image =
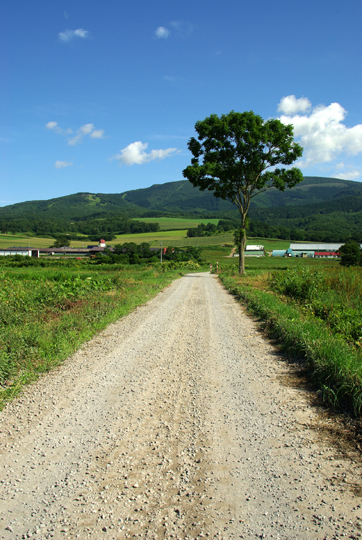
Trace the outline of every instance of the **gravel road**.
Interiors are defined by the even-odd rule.
[[[292,383],[291,368],[259,331],[257,325],[214,276],[205,273],[188,275],[176,281],[151,301],[109,327],[58,368],[35,383],[0,414],[0,508],[0,538],[111,539],[137,538],[152,539],[240,538],[307,539],[362,538],[361,467],[357,453],[339,451],[321,429],[321,411],[311,403],[308,391]]]

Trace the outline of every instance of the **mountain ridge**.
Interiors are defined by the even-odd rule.
[[[56,217],[62,219],[76,219],[94,216],[100,216],[105,213],[118,214],[123,213],[131,217],[144,217],[143,214],[151,211],[170,213],[195,213],[199,214],[224,213],[235,211],[235,207],[231,202],[216,198],[208,191],[203,192],[193,187],[187,179],[163,184],[155,184],[149,187],[112,194],[83,192],[46,200],[27,201],[6,206],[0,208],[0,219],[5,218],[33,217],[50,219]],[[252,210],[258,209],[303,206],[313,204],[324,203],[333,199],[351,196],[362,196],[362,183],[334,178],[314,177],[304,177],[304,181],[291,189],[281,192],[274,188],[270,189],[254,198],[251,206]]]

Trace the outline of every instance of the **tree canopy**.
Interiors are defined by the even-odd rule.
[[[241,227],[236,235],[239,252],[239,273],[245,273],[244,253],[246,242],[246,231],[248,214],[252,198],[269,188],[274,187],[281,191],[294,186],[303,180],[303,175],[298,168],[289,168],[291,164],[301,156],[303,149],[293,140],[293,125],[283,125],[277,118],[265,121],[252,111],[241,113],[232,111],[228,114],[220,117],[214,114],[195,124],[195,129],[198,134],[197,139],[192,136],[188,143],[188,147],[192,154],[191,165],[184,169],[183,174],[194,186],[202,190],[211,190],[216,197],[232,201],[238,208],[241,218]],[[287,168],[278,168],[284,164]]]
[[[340,247],[339,252],[341,260],[340,263],[343,266],[356,266],[361,265],[362,261],[362,251],[359,243],[352,239],[349,239],[345,244]]]

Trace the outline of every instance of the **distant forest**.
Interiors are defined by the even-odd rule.
[[[70,240],[83,239],[87,238],[92,241],[98,241],[102,238],[107,241],[113,240],[117,235],[150,232],[157,232],[160,228],[159,223],[147,223],[130,219],[125,216],[113,216],[105,218],[102,214],[102,218],[90,216],[85,219],[72,221],[56,218],[52,219],[46,218],[23,218],[0,220],[0,231],[3,233],[13,233],[20,232],[42,237],[56,237],[67,235]]]

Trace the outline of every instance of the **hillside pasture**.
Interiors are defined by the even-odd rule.
[[[54,238],[45,238],[41,237],[29,236],[25,234],[20,233],[18,234],[0,234],[0,248],[4,249],[12,247],[23,247],[42,248],[46,248],[53,244],[55,240]]]

